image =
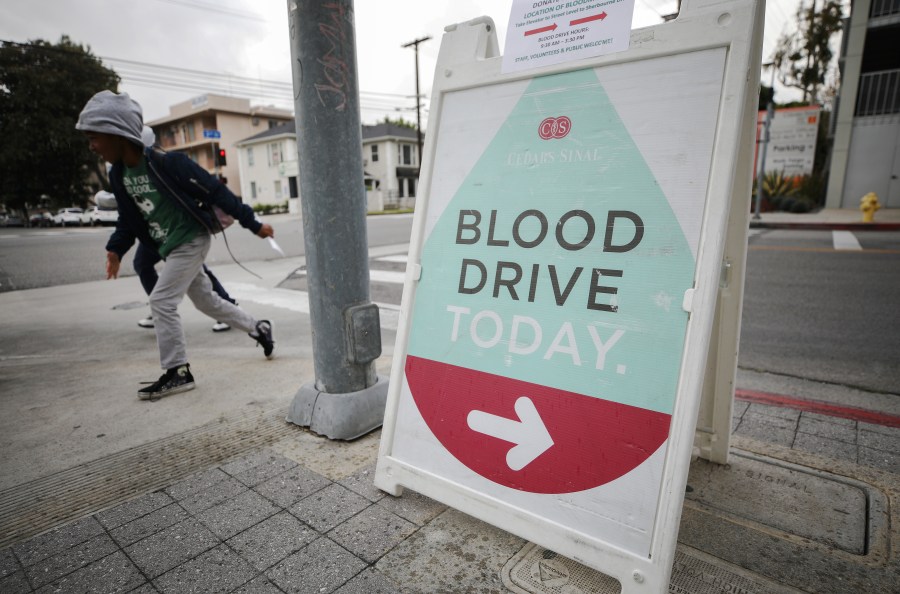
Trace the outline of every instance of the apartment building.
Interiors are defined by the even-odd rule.
[[[249,99],[206,94],[172,106],[169,115],[147,123],[155,132],[158,145],[168,151],[176,151],[184,153],[211,173],[222,177],[230,189],[238,195],[242,195],[241,173],[235,153],[237,141],[289,122],[293,122],[293,115],[290,111],[267,106],[251,106]],[[220,158],[220,150],[225,152]]]
[[[841,88],[836,100],[836,114],[826,208],[858,208],[860,198],[869,192],[876,192],[883,206],[900,209],[900,0],[853,0],[850,17],[845,23],[840,62],[841,70]]]

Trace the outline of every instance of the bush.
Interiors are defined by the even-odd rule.
[[[252,206],[254,212],[259,215],[287,213],[289,209],[287,199],[283,203],[275,204],[267,204],[257,203]]]

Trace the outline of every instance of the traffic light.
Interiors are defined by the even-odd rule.
[[[216,160],[216,166],[224,166],[227,164],[226,155],[226,150],[223,148],[219,148],[217,153]]]

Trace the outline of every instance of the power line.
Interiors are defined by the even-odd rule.
[[[261,22],[268,22],[268,20],[257,13],[254,13],[207,3],[196,0],[156,0],[175,5],[179,5],[207,12],[212,12],[248,20],[253,20]]]

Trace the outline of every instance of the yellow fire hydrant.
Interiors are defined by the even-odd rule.
[[[862,218],[862,222],[873,222],[875,212],[881,208],[877,195],[873,192],[870,192],[860,199],[860,209],[863,213]]]

